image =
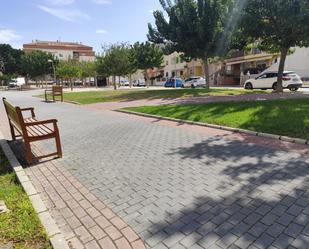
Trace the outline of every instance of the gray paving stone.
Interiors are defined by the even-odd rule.
[[[285,234],[281,234],[274,242],[273,245],[278,248],[280,249],[282,248],[286,248],[293,243],[294,239],[294,238],[289,236]]]
[[[266,234],[264,234],[257,238],[257,239],[254,243],[254,245],[261,249],[265,249],[269,247],[272,243],[274,240],[274,238],[269,235],[265,233]]]
[[[256,224],[249,230],[248,231],[250,234],[256,237],[259,237],[268,227],[262,223],[258,223]]]
[[[246,248],[256,240],[256,237],[253,236],[247,233],[247,234],[242,235],[234,244],[240,248]]]
[[[275,238],[279,236],[284,230],[285,228],[286,230],[286,226],[284,226],[278,223],[275,223],[269,227],[266,232],[266,233]]]
[[[287,228],[285,231],[286,234],[292,237],[296,238],[301,232],[304,228],[304,227],[295,223],[291,223]]]

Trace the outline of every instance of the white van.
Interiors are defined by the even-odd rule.
[[[19,87],[23,85],[25,85],[25,78],[23,77],[18,77],[20,78],[12,79],[9,83],[9,87]]]

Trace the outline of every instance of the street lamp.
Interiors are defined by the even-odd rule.
[[[53,68],[54,79],[54,83],[56,83],[56,74],[53,60],[49,59],[48,62],[49,63],[51,63]]]

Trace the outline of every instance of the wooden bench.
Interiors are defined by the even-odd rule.
[[[63,101],[63,87],[61,86],[52,86],[52,88],[50,89],[45,90],[45,100],[47,103],[48,99],[48,95],[51,95],[53,99],[54,103],[56,100],[56,98],[54,97],[60,96],[61,100],[62,103]]]
[[[60,139],[59,132],[57,124],[57,120],[54,119],[41,121],[37,120],[34,112],[34,108],[21,108],[17,106],[15,107],[10,104],[4,97],[3,100],[9,123],[12,138],[14,141],[18,137],[22,137],[24,141],[25,145],[26,159],[29,165],[33,163],[33,156],[30,143],[37,141],[49,139],[55,139],[56,146],[57,152],[37,157],[37,159],[54,156],[62,157],[62,152]],[[31,117],[27,118],[24,118],[23,113],[25,112],[30,112]]]

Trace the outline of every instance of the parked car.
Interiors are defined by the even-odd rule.
[[[171,78],[167,80],[164,85],[166,87],[183,88],[184,86],[182,79],[176,78]]]
[[[141,87],[145,87],[146,86],[146,82],[145,79],[141,78],[139,79],[135,81],[134,80],[133,86]]]
[[[274,89],[274,91],[277,87],[277,82],[278,72],[264,72],[256,78],[247,80],[244,85],[244,88],[249,90],[254,89]],[[300,77],[295,72],[291,71],[285,71],[283,74],[283,81],[282,85],[284,89],[288,89],[291,91],[296,91],[301,87],[302,87],[303,83]]]
[[[190,88],[202,87],[206,87],[206,80],[202,77],[197,76],[193,76],[185,80],[184,84],[183,84],[185,88],[189,88],[192,87]]]
[[[22,87],[20,86],[25,85],[25,78],[21,77],[18,78],[14,79],[12,79],[9,83],[9,87],[11,88],[18,87]]]
[[[130,84],[128,80],[121,80],[120,82],[120,86],[130,86]]]

